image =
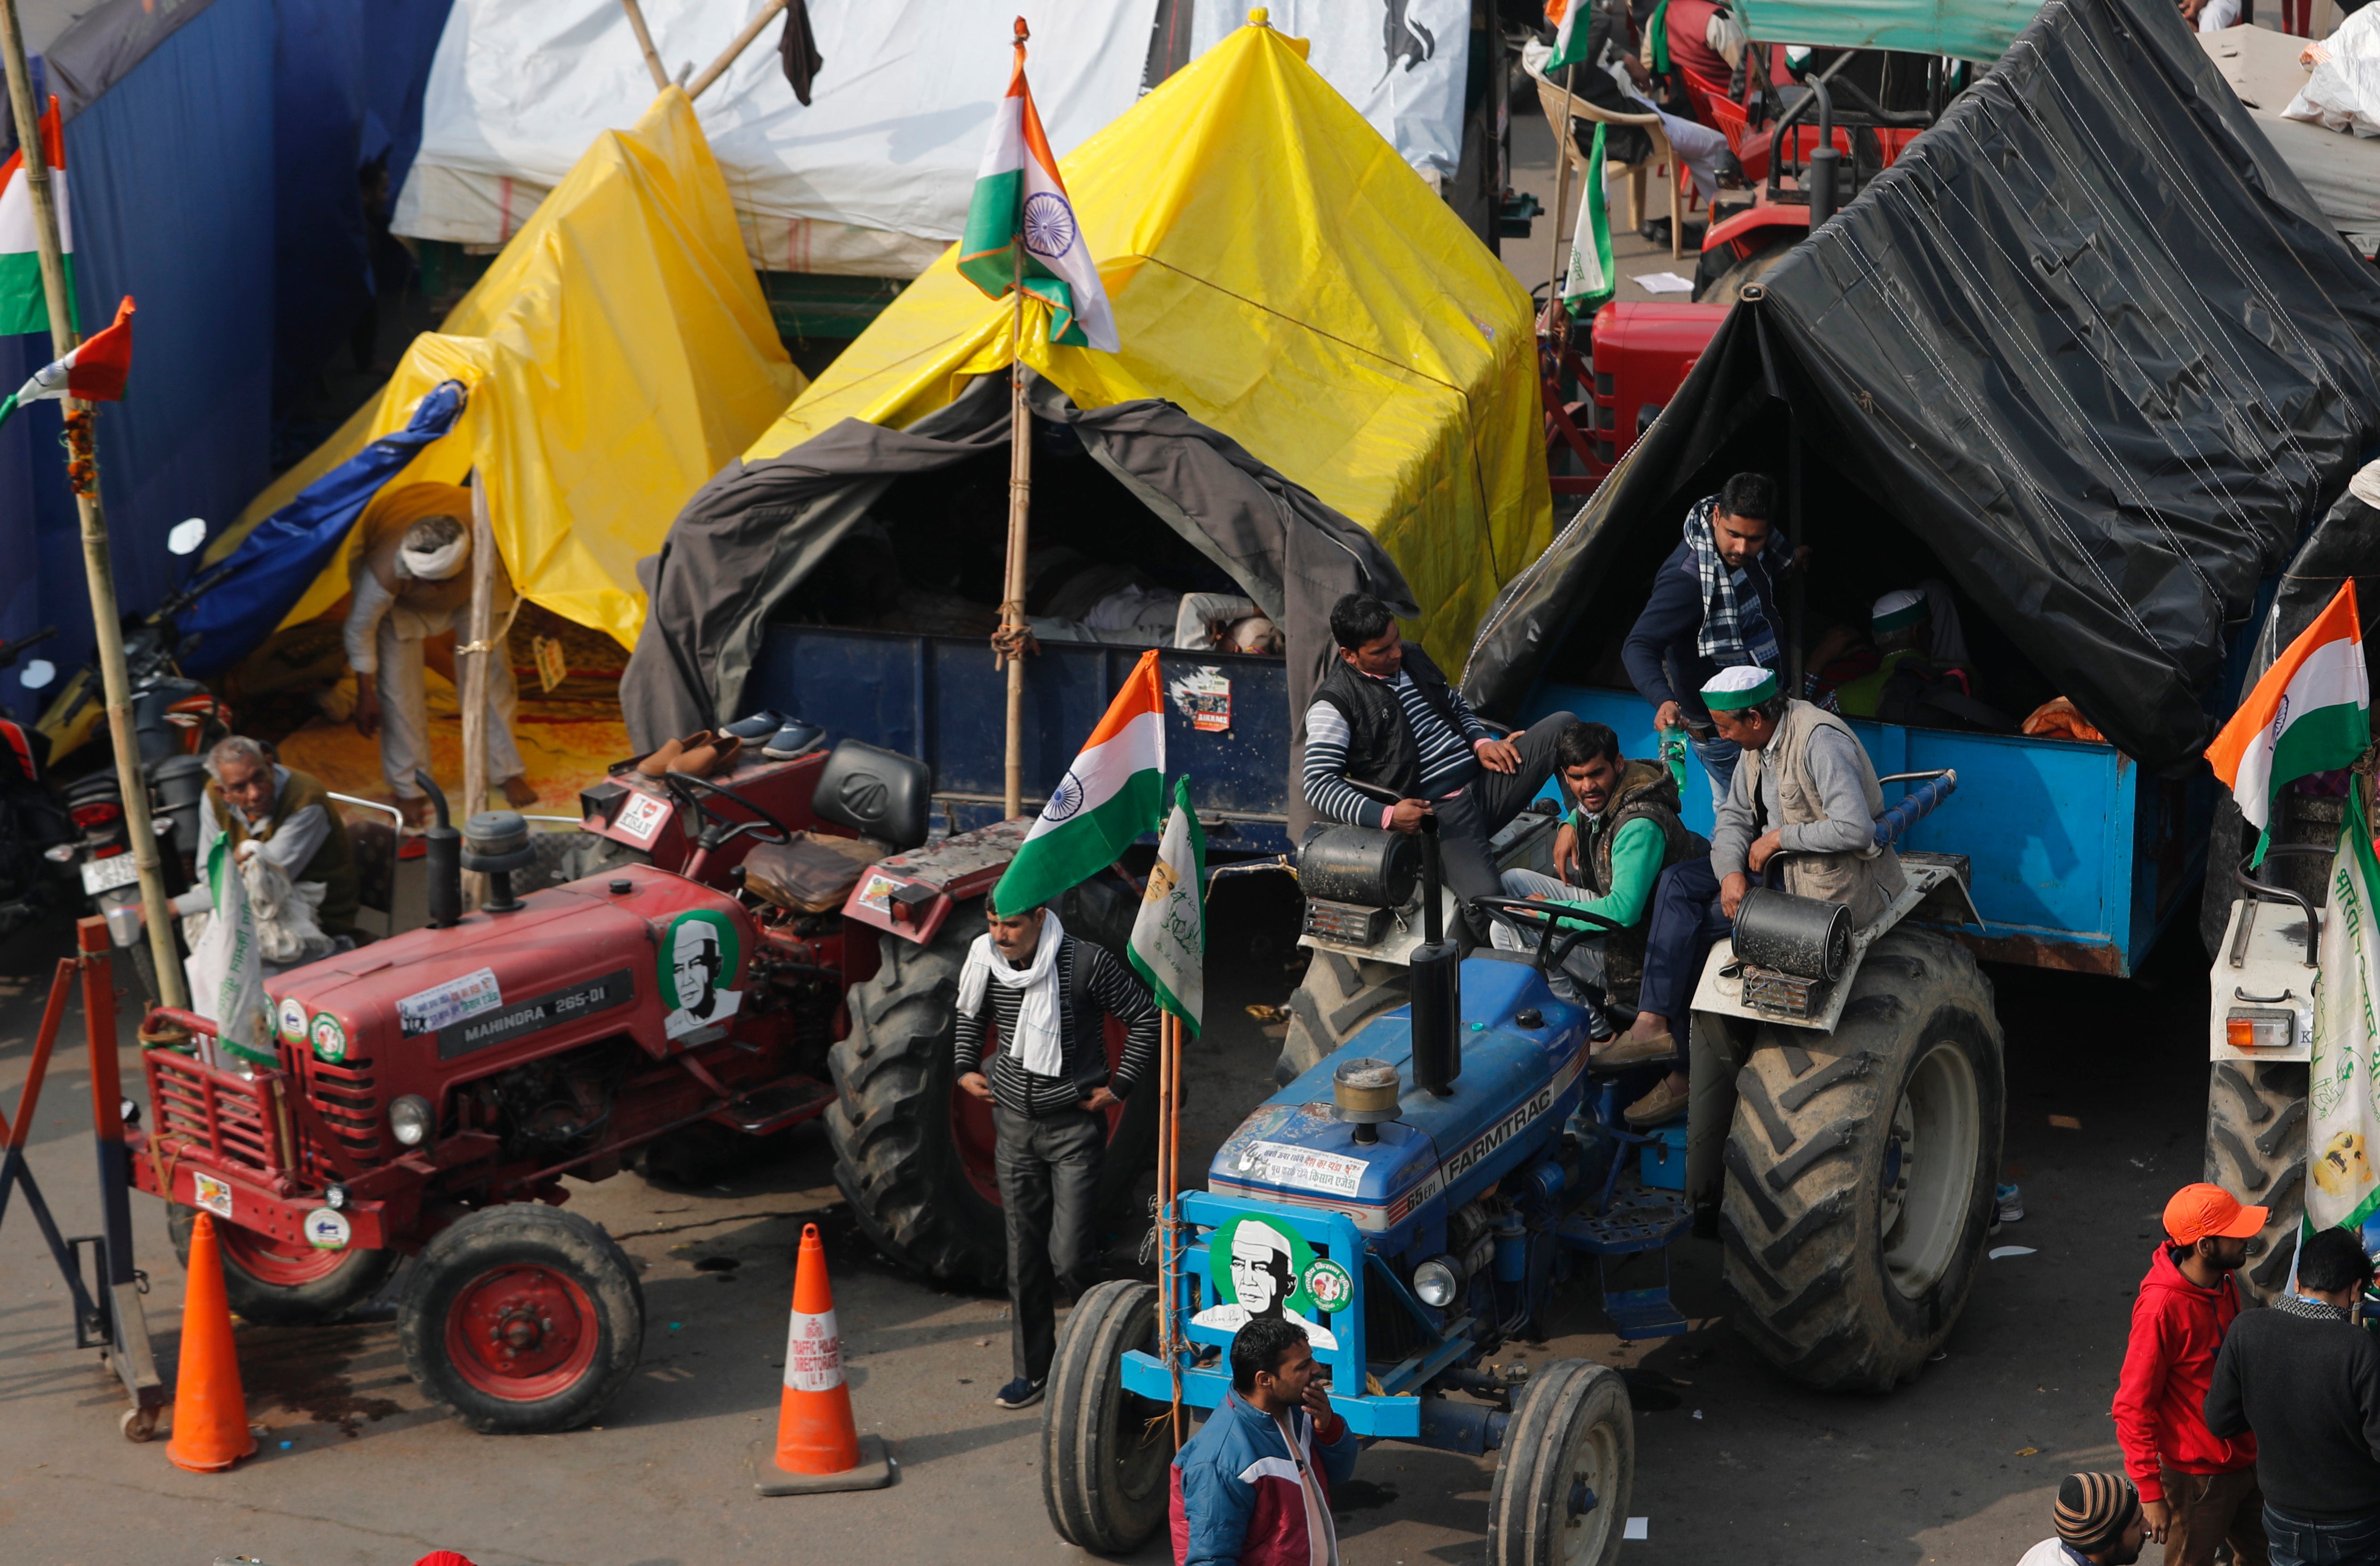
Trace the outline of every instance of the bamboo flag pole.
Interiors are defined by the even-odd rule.
[[[1006,665],[1006,711],[1004,815],[1011,819],[1023,814],[1023,740],[1024,653],[1029,635],[1024,606],[1031,485],[1031,423],[1023,352],[1026,315],[1023,286],[1025,245],[1021,211],[1013,241],[1012,471],[1005,580],[1002,609]],[[1029,35],[1023,18],[1014,22],[1014,40],[1020,60]]]
[[[110,736],[161,1002],[177,1009],[188,1006],[188,990],[176,947],[143,771],[129,707],[129,686],[106,524],[99,493],[91,403],[69,398],[65,404],[69,486],[75,493]],[[55,203],[16,0],[0,0],[0,46],[22,168],[35,217],[35,236],[55,357],[63,358],[78,346]]]
[[[724,73],[757,37],[770,20],[782,13],[789,0],[770,0],[733,40],[713,62],[692,79],[686,89],[689,99],[698,98]]]
[[[1572,146],[1572,126],[1575,64],[1564,67],[1562,120],[1556,132],[1557,186],[1549,249],[1549,292],[1546,321],[1549,331],[1560,307],[1564,272],[1561,251],[1564,213]],[[1600,170],[1588,171],[1583,177],[1600,177]]]
[[[1164,1122],[1161,1138],[1160,1241],[1161,1256],[1167,1260],[1172,1283],[1161,1294],[1166,1327],[1166,1357],[1171,1376],[1171,1430],[1174,1449],[1178,1452],[1185,1438],[1181,1361],[1184,1345],[1173,1333],[1175,1297],[1179,1288],[1180,1260],[1178,1253],[1180,1178],[1180,1112],[1182,1095],[1182,1022],[1169,1012],[1161,1014],[1161,1046],[1171,1057],[1172,1066],[1164,1077]]]
[[[655,46],[641,10],[639,0],[621,0],[648,67],[657,92],[670,86],[670,78]]]
[[[456,648],[462,709],[463,777],[461,825],[486,808],[489,785],[488,728],[496,550],[484,480],[475,471],[471,483],[472,508],[470,559],[471,591],[467,615],[468,635]],[[480,876],[470,876],[476,905]]]

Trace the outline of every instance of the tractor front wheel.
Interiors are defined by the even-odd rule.
[[[1587,1361],[1556,1361],[1531,1378],[1508,1427],[1489,1496],[1487,1559],[1490,1566],[1609,1566],[1619,1554],[1632,1493],[1634,1459],[1633,1417],[1624,1382],[1612,1368]]]
[[[1042,1463],[1045,1505],[1055,1531],[1068,1542],[1099,1554],[1123,1554],[1137,1549],[1165,1520],[1170,1500],[1168,1406],[1127,1391],[1123,1383],[1121,1359],[1127,1350],[1158,1352],[1158,1291],[1148,1284],[1126,1279],[1103,1282],[1082,1295],[1057,1342],[1048,1387]]]
[[[536,1204],[513,1204],[472,1213],[437,1234],[424,1249],[400,1304],[399,1336],[408,1370],[427,1394],[481,1433],[545,1433],[573,1428],[595,1418],[634,1370],[640,1353],[644,1312],[640,1284],[630,1260],[601,1228],[584,1217]]]
[[[1884,1391],[1913,1376],[1947,1339],[1969,1295],[1984,1254],[1995,1197],[2004,1116],[2003,1045],[1989,985],[1969,951],[1943,936],[1904,927],[1883,936],[1867,954],[1833,1034],[1764,1026],[1749,1063],[1740,1074],[1720,1223],[1728,1284],[1747,1308],[1739,1320],[1763,1354],[1791,1378],[1820,1389]]]
[[[281,1241],[217,1218],[215,1226],[226,1294],[231,1309],[243,1319],[267,1327],[308,1327],[326,1324],[371,1299],[401,1262],[399,1252],[384,1249],[321,1250],[302,1243]],[[176,1255],[187,1269],[196,1210],[175,1202],[167,1206],[168,1233]]]

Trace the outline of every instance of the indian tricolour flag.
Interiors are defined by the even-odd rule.
[[[35,373],[16,393],[0,399],[0,424],[4,424],[21,405],[41,400],[115,401],[123,399],[132,350],[131,320],[136,308],[130,296],[125,296],[112,324]]]
[[[23,148],[18,148],[0,167],[0,336],[50,331],[50,324],[39,263],[35,214],[28,180],[23,176]],[[73,298],[71,229],[65,173],[65,156],[58,99],[53,96],[40,124],[48,164],[61,245],[67,256],[68,299]]]
[[[999,105],[973,192],[956,264],[962,274],[993,300],[1006,297],[1019,277],[1018,240],[1024,243],[1021,272],[1025,294],[1046,303],[1051,311],[1050,342],[1115,352],[1120,347],[1109,300],[1079,226],[1026,81],[1024,43],[1019,41],[1010,89]]]
[[[1014,912],[1039,906],[1115,862],[1134,840],[1156,826],[1161,814],[1164,759],[1164,709],[1157,651],[1146,651],[1045,806],[992,895],[996,908]]]
[[[2230,787],[2245,820],[2261,830],[2267,828],[2272,799],[2285,784],[2310,774],[2346,767],[2371,744],[2368,714],[2370,695],[2352,578],[2263,676],[2205,752],[2216,775]]]
[[[1557,69],[1585,62],[1588,30],[1587,22],[1594,0],[1548,0],[1544,11],[1548,23],[1556,29],[1552,52],[1541,68],[1549,79]]]

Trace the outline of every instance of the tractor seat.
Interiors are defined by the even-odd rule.
[[[892,851],[887,843],[868,838],[853,838],[806,831],[795,833],[788,842],[757,844],[743,861],[745,888],[771,904],[796,911],[815,913],[840,909],[868,866]]]
[[[905,850],[924,844],[929,835],[932,787],[930,770],[917,759],[853,740],[840,740],[820,771],[812,800],[812,811],[819,819],[890,844],[894,850]]]

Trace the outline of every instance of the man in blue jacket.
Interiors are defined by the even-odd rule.
[[[1257,1316],[1233,1335],[1230,1354],[1234,1389],[1179,1452],[1172,1467],[1172,1535],[1177,1566],[1340,1566],[1339,1548],[1330,1508],[1330,1490],[1352,1476],[1359,1442],[1329,1405],[1328,1391],[1305,1332],[1291,1320]]]
[[[1657,729],[1685,728],[1712,786],[1714,807],[1724,801],[1740,750],[1716,731],[1696,693],[1722,668],[1751,664],[1781,672],[1787,628],[1779,581],[1797,559],[1773,523],[1779,510],[1776,483],[1765,474],[1745,471],[1730,478],[1719,492],[1696,503],[1685,520],[1682,540],[1657,571],[1645,605],[1622,645],[1622,660],[1632,684],[1655,709]]]

